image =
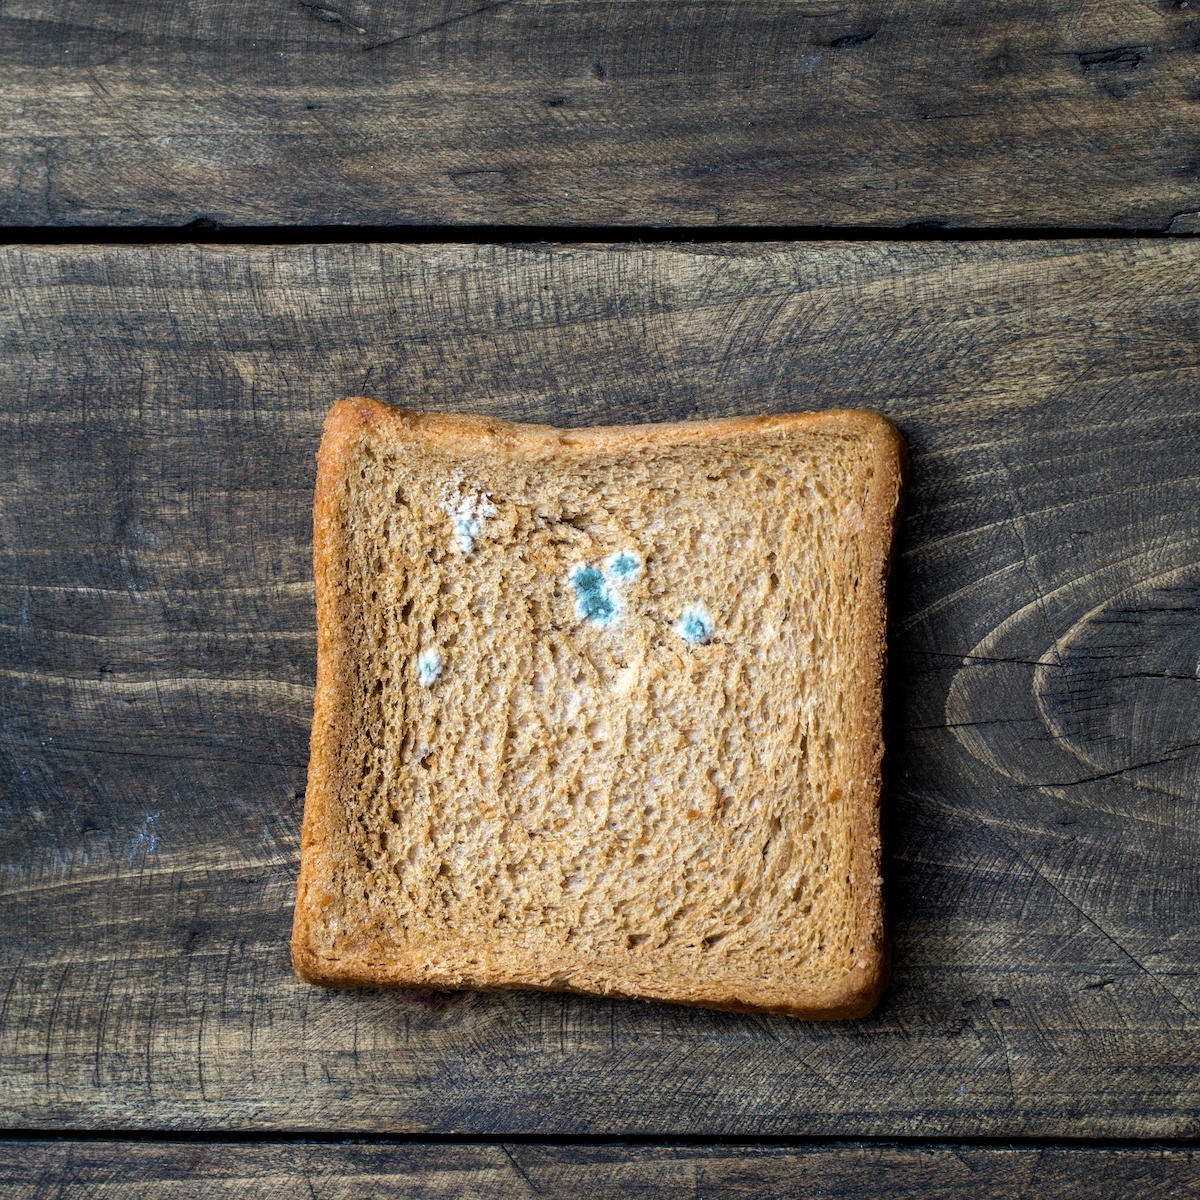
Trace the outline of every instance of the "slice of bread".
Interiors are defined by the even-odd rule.
[[[904,466],[902,439],[880,415],[847,411],[662,425],[564,430],[472,417],[423,415],[355,398],[332,408],[321,445],[314,514],[319,666],[292,953],[300,977],[324,985],[558,989],[817,1018],[860,1016],[876,1003],[885,981],[879,834],[886,578]]]

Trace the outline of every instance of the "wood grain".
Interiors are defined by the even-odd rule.
[[[390,1131],[1186,1137],[1200,1134],[1200,786],[1200,472],[1200,244],[1166,241],[697,247],[9,248],[0,253],[0,799],[0,1103],[5,1127]],[[832,1026],[567,997],[324,992],[293,980],[287,953],[314,662],[308,517],[319,426],[330,401],[355,392],[409,404],[571,424],[857,405],[888,412],[911,444],[912,484],[894,598],[887,873],[895,960],[893,989],[870,1019]]]
[[[201,220],[243,224],[902,225],[1194,228],[1200,209],[1199,91],[1200,9],[1184,0],[1011,1],[950,5],[931,0],[888,5],[788,0],[418,0],[384,6],[356,0],[152,4],[146,0],[8,0],[0,16],[0,94],[7,115],[0,166],[0,222],[21,226],[177,224]]]
[[[426,1200],[482,1195],[497,1200],[525,1197],[666,1200],[694,1200],[697,1196],[789,1200],[796,1195],[853,1198],[886,1196],[957,1200],[967,1194],[982,1200],[1027,1196],[1050,1200],[1174,1197],[1179,1200],[1200,1195],[1200,1160],[1194,1150],[1155,1147],[1090,1150],[1058,1146],[1020,1148],[941,1145],[922,1147],[844,1143],[796,1148],[745,1146],[601,1146],[359,1144],[335,1145],[294,1142],[253,1145],[176,1142],[36,1142],[0,1141],[0,1186],[12,1200],[48,1200],[71,1188],[101,1200],[130,1200],[178,1195],[249,1198],[306,1195],[335,1200],[411,1197]]]

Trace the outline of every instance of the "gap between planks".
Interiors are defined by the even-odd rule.
[[[1173,215],[1165,226],[1139,227],[975,226],[967,227],[920,223],[895,226],[860,225],[662,226],[478,225],[222,225],[212,222],[162,226],[0,226],[0,243],[16,246],[73,245],[330,245],[366,242],[384,244],[455,244],[552,243],[560,245],[695,244],[754,244],[766,242],[969,242],[1176,239],[1200,236],[1200,229],[1173,229],[1178,221],[1196,214],[1181,212]]]

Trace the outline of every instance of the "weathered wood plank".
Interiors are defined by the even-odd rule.
[[[176,224],[201,219],[250,224],[460,223],[729,225],[734,224],[1025,226],[1193,228],[1200,208],[1200,147],[1195,136],[1200,10],[1182,0],[1148,2],[1027,0],[949,6],[936,0],[891,5],[785,0],[418,0],[383,6],[356,0],[153,4],[145,0],[9,0],[0,14],[0,95],[7,118],[0,136],[0,221],[17,225]]]
[[[0,425],[0,926],[0,1102],[6,1127],[778,1133],[1193,1137],[1200,1129],[1200,710],[1194,703],[1200,622],[1200,244],[1186,242],[575,248],[10,248],[0,255]],[[359,391],[392,401],[572,424],[857,404],[888,411],[910,439],[913,482],[894,594],[887,875],[895,950],[895,984],[876,1015],[828,1026],[579,998],[322,992],[293,980],[287,955],[314,657],[307,533],[315,444],[328,402]]]
[[[813,1195],[845,1198],[888,1196],[956,1200],[967,1194],[980,1200],[1034,1194],[1042,1200],[1088,1196],[1090,1200],[1200,1196],[1200,1160],[1194,1150],[1162,1148],[985,1147],[953,1144],[922,1147],[841,1143],[795,1147],[601,1145],[597,1146],[361,1144],[337,1145],[291,1142],[276,1144],[92,1142],[0,1141],[0,1186],[12,1200],[47,1200],[75,1189],[102,1200],[116,1200],[202,1194],[206,1197],[318,1196],[323,1200],[388,1197],[451,1198],[480,1195],[499,1200],[521,1197],[670,1200],[710,1196],[767,1200]]]

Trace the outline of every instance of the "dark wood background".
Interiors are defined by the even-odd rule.
[[[850,0],[368,0],[7,0],[0,14],[0,69],[8,111],[0,176],[0,214],[13,225],[167,225],[198,220],[253,224],[852,225],[1048,226],[1194,229],[1200,221],[1200,0],[901,0],[892,4]]]
[[[811,4],[690,2],[142,3],[10,0],[0,12],[0,446],[0,1190],[20,1197],[205,1195],[1200,1196],[1200,242],[1185,235],[1200,227],[1200,2]],[[287,955],[315,660],[309,516],[319,426],[331,401],[354,392],[416,406],[576,424],[857,405],[887,412],[910,441],[913,479],[894,583],[886,869],[895,981],[876,1014],[826,1026],[580,997],[323,991],[295,982]]]

